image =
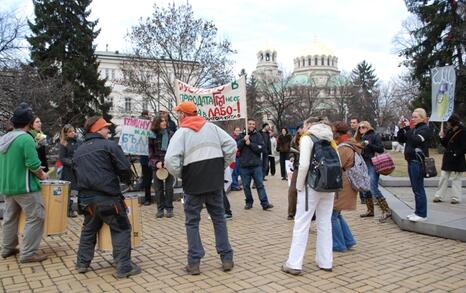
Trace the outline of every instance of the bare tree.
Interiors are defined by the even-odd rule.
[[[154,108],[162,103],[170,105],[175,101],[175,94],[174,79],[178,79],[195,87],[212,87],[227,83],[232,79],[232,67],[233,61],[229,58],[234,52],[228,40],[219,40],[216,27],[213,22],[194,17],[192,6],[188,3],[178,6],[173,3],[166,8],[159,7],[155,3],[152,16],[144,20],[141,19],[139,24],[133,27],[128,37],[133,46],[134,56],[125,63],[123,71],[126,83],[132,90],[150,101]]]
[[[0,67],[9,67],[15,65],[20,58],[20,52],[24,47],[21,43],[24,39],[27,29],[27,25],[24,19],[17,17],[15,11],[0,11]]]
[[[291,105],[285,111],[283,120],[286,125],[295,125],[301,122],[314,115],[316,111],[316,108],[319,104],[320,99],[319,98],[320,89],[312,83],[308,85],[302,85],[288,86],[287,91]]]

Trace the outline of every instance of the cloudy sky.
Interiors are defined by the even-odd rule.
[[[237,73],[244,67],[249,74],[256,66],[256,52],[262,48],[271,47],[277,50],[279,63],[287,73],[293,71],[293,58],[299,56],[316,39],[330,47],[339,59],[339,69],[343,71],[351,71],[357,63],[365,59],[374,66],[380,79],[386,81],[400,73],[399,62],[393,42],[394,37],[401,29],[402,22],[409,16],[403,0],[270,0],[266,1],[248,0],[225,1],[221,0],[191,0],[195,15],[213,21],[219,29],[220,37],[229,39],[238,53],[234,57],[236,62],[235,67]],[[110,51],[128,52],[130,46],[125,39],[127,32],[138,23],[139,18],[151,16],[154,0],[94,0],[91,6],[91,19],[99,19],[100,34],[96,41],[98,50],[105,50],[107,43]],[[16,9],[18,14],[33,18],[32,0],[1,0],[7,9]],[[158,6],[164,6],[173,1],[157,0]],[[186,3],[186,0],[176,0],[175,3]]]

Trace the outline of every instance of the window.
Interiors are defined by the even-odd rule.
[[[266,53],[266,61],[270,61],[270,54],[268,53]]]
[[[309,58],[308,61],[308,66],[311,66],[311,58]]]
[[[321,57],[321,66],[324,66],[325,64],[324,57]]]
[[[125,111],[126,113],[130,113],[131,111],[131,104],[132,100],[131,102],[132,99],[128,97],[126,97],[125,100]]]
[[[114,97],[109,97],[108,96],[107,101],[109,104],[109,111],[112,112],[114,111],[113,98]]]
[[[314,65],[317,66],[318,64],[318,59],[316,56],[314,59]]]
[[[327,66],[330,66],[330,57],[328,57],[327,62]]]

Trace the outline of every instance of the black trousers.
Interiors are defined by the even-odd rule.
[[[147,164],[141,164],[142,172],[142,184],[144,189],[145,195],[145,200],[146,202],[150,202],[152,201],[151,194],[151,188],[153,176],[153,171],[151,167]]]
[[[225,212],[225,214],[232,215],[231,207],[227,196],[225,191],[223,188],[223,201]]]
[[[263,153],[262,156],[262,163],[263,163],[262,165],[263,177],[267,176],[269,171],[269,162],[268,155]]]
[[[126,207],[122,198],[118,197],[100,196],[89,196],[85,197],[80,197],[80,208],[84,215],[84,221],[81,233],[77,255],[77,266],[82,267],[89,267],[94,255],[95,247],[98,233],[104,222],[110,227],[113,251],[113,255],[117,268],[117,272],[122,273],[126,273],[132,270],[131,257],[131,226],[127,216]]]
[[[275,157],[273,156],[269,156],[268,158],[269,160],[270,172],[272,176],[274,176],[276,172],[276,168]]]
[[[285,162],[288,158],[289,156],[289,152],[280,152],[280,163],[281,177],[283,178],[287,178],[287,175],[286,171]]]
[[[162,211],[165,209],[173,209],[174,182],[175,180],[174,176],[170,174],[166,179],[165,182],[157,178],[154,173],[154,187],[156,195],[157,210]]]

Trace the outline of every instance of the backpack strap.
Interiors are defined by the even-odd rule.
[[[315,143],[319,141],[319,140],[316,136],[312,134],[307,132],[307,133],[303,134],[310,137],[313,143],[313,145],[311,153],[311,158],[310,156],[311,162],[308,168],[311,168],[312,164],[312,159],[314,155],[314,147]],[[305,185],[305,211],[308,211],[308,186],[307,188],[308,182],[308,176],[306,176]],[[309,173],[309,170],[308,171]]]
[[[355,148],[351,145],[347,143],[342,143],[337,146],[339,148],[341,146],[345,146],[351,148],[353,151],[353,163],[351,167],[353,167],[355,164],[355,160],[356,152]],[[343,171],[347,171],[343,168],[342,167]]]

